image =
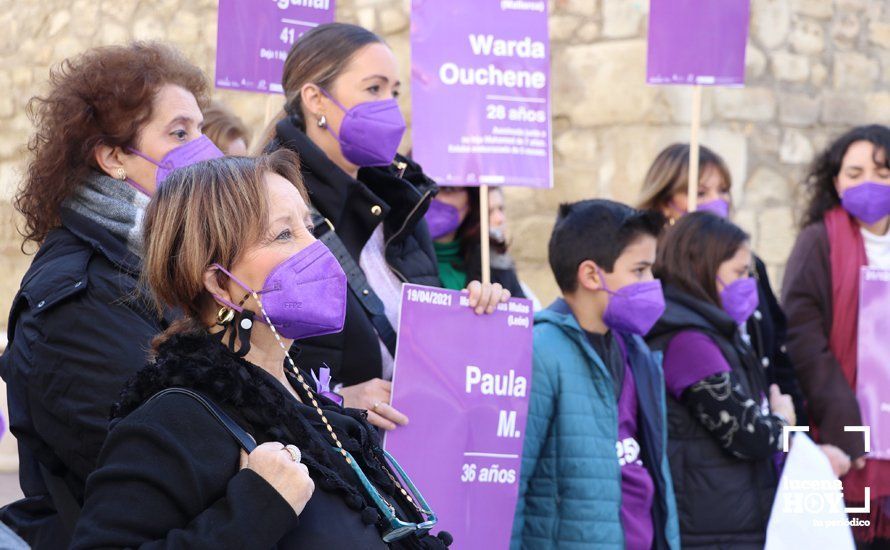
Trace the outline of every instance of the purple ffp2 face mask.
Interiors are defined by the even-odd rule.
[[[433,199],[425,216],[425,219],[428,225],[432,239],[437,239],[458,229],[460,225],[460,213],[456,207],[436,199]]]
[[[147,155],[133,148],[129,148],[130,152],[157,166],[156,177],[156,186],[159,188],[168,175],[176,169],[194,164],[201,161],[223,157],[224,155],[207,136],[202,135],[198,138],[175,148],[168,152],[159,162]],[[149,194],[142,186],[128,178],[128,182],[142,192]]]
[[[664,312],[665,306],[663,291],[661,282],[657,279],[629,284],[615,291],[608,289],[605,283],[603,272],[599,271],[603,285],[603,289],[610,294],[610,299],[603,316],[604,323],[611,329],[643,336],[649,332]]]
[[[344,157],[358,167],[387,166],[393,162],[402,138],[406,130],[406,124],[395,99],[364,102],[347,109],[324,89],[320,88],[323,94],[340,108],[345,113],[337,136],[328,125],[328,130],[339,143]]]
[[[724,288],[720,295],[723,308],[737,324],[741,324],[745,323],[758,307],[759,301],[757,282],[753,277],[739,278],[728,285],[726,285],[718,278],[719,283],[724,284]]]
[[[849,213],[866,224],[873,224],[890,214],[890,185],[868,181],[847,189],[842,195],[842,206]]]
[[[728,218],[729,212],[729,202],[722,198],[718,198],[705,202],[698,205],[697,210],[702,211],[709,212],[721,218]]]
[[[213,264],[234,282],[248,292],[261,295],[261,315],[256,315],[258,320],[271,323],[279,334],[288,339],[296,340],[340,332],[345,324],[347,279],[338,261],[321,241],[315,242],[277,265],[266,278],[262,290],[255,291],[218,264]],[[213,296],[221,303],[240,312],[243,308],[218,296]]]

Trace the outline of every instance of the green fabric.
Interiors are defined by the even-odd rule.
[[[433,242],[437,258],[439,273],[440,278],[444,288],[454,290],[462,290],[466,287],[467,281],[467,277],[460,254],[460,242],[456,240],[448,243]]]

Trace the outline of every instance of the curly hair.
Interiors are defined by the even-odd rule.
[[[203,72],[172,47],[158,43],[137,42],[129,45],[95,48],[63,61],[49,73],[50,90],[46,96],[34,96],[28,103],[28,114],[36,129],[28,144],[28,149],[32,155],[24,181],[15,198],[15,207],[24,217],[24,227],[19,230],[24,238],[22,248],[29,240],[40,245],[51,229],[59,225],[61,205],[81,183],[91,170],[100,169],[94,156],[98,146],[122,147],[135,146],[141,127],[152,117],[154,97],[163,85],[172,84],[183,87],[194,95],[201,108],[208,103],[208,84]]]
[[[822,220],[827,211],[840,204],[840,199],[835,186],[835,181],[840,171],[845,154],[852,144],[859,141],[866,141],[875,145],[875,164],[879,163],[878,158],[879,153],[884,152],[884,165],[890,168],[890,128],[883,125],[875,124],[854,128],[836,139],[831,145],[815,158],[804,181],[804,186],[808,196],[807,206],[800,225],[803,228]]]

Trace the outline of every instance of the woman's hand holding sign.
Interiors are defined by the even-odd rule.
[[[387,430],[392,430],[399,426],[408,425],[408,417],[390,405],[392,383],[379,378],[374,379],[355,385],[341,388],[339,392],[344,397],[344,406],[352,408],[366,409],[368,413],[368,421],[375,426]],[[498,304],[507,302],[511,296],[510,292],[497,283],[491,284],[484,284],[473,280],[468,286],[465,292],[469,292],[469,305],[478,315],[495,313]]]
[[[478,281],[471,281],[465,290],[469,293],[469,303],[477,315],[494,313],[498,305],[506,302],[511,298],[511,292],[498,283],[482,283]]]
[[[408,418],[396,409],[390,405],[392,383],[378,378],[374,379],[352,386],[342,388],[339,393],[344,397],[344,406],[352,408],[366,409],[368,413],[368,421],[375,426],[387,430],[392,430],[399,426],[408,425]]]

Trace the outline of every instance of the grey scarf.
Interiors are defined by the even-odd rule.
[[[87,218],[127,244],[128,249],[138,257],[142,258],[142,220],[150,198],[124,181],[118,180],[94,170],[86,179],[83,184],[76,189],[71,197],[65,201],[64,206]]]

